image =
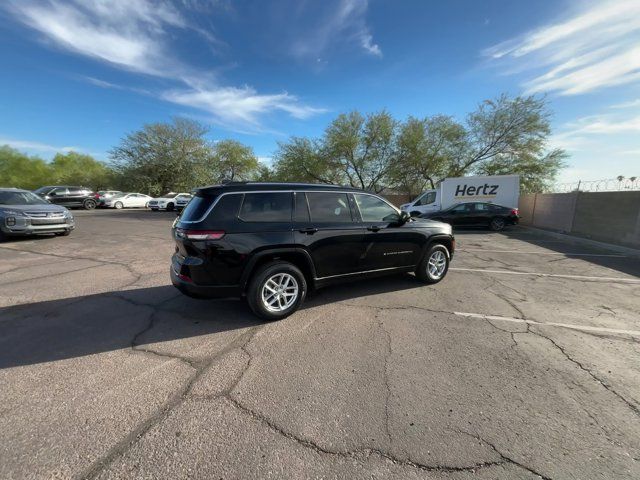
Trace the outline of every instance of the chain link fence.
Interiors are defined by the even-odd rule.
[[[640,190],[640,177],[631,177],[627,178],[621,177],[616,178],[587,181],[580,180],[575,182],[555,184],[548,193],[567,193],[576,191],[591,192],[633,191]]]

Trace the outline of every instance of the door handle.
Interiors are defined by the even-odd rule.
[[[299,230],[300,233],[304,233],[310,235],[316,233],[318,230],[318,228],[310,227],[308,228],[304,228]]]
[[[371,226],[366,229],[373,232],[377,232],[381,229],[379,228],[381,227],[373,225],[375,226]]]

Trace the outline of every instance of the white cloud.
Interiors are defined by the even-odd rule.
[[[610,108],[617,109],[631,108],[636,107],[640,107],[640,99],[630,101],[612,105],[611,104]]]
[[[573,134],[612,134],[636,132],[640,133],[640,116],[622,119],[604,115],[583,118],[574,123],[570,124],[573,128],[570,132]]]
[[[538,70],[534,77],[523,83],[528,93],[557,92],[563,95],[575,95],[613,86],[631,83],[640,80],[640,1],[608,1],[580,3],[581,10],[561,21],[547,25],[484,50],[483,54],[492,62],[509,69],[524,70]]]
[[[174,103],[206,111],[212,114],[216,120],[233,125],[236,124],[252,126],[258,126],[260,115],[276,110],[285,111],[295,118],[304,119],[324,111],[324,110],[303,105],[299,103],[296,97],[285,93],[269,95],[260,95],[253,89],[249,87],[238,88],[234,87],[221,87],[213,88],[191,87],[187,89],[179,89],[163,92],[163,98]]]
[[[7,9],[25,24],[41,33],[45,39],[61,48],[106,62],[116,67],[171,80],[181,86],[160,92],[160,98],[180,105],[202,110],[216,121],[232,128],[255,128],[259,125],[261,116],[274,111],[283,111],[295,118],[304,119],[324,111],[301,103],[297,97],[286,93],[263,94],[250,87],[237,87],[222,85],[213,74],[192,67],[177,59],[171,50],[172,29],[191,29],[212,43],[214,38],[210,33],[195,25],[190,25],[173,3],[157,0],[47,0],[40,2],[29,0],[11,1]],[[101,88],[125,89],[147,94],[148,91],[118,85],[91,77],[84,79]],[[369,39],[368,47],[374,51],[376,47]]]
[[[368,7],[368,0],[338,0],[337,4],[329,1],[324,4],[326,8],[325,13],[318,16],[314,26],[308,27],[302,32],[297,32],[298,38],[293,42],[292,53],[298,57],[306,57],[316,59],[322,57],[324,52],[336,43],[345,41],[357,43],[367,54],[378,57],[383,57],[381,48],[374,40],[366,21],[366,14]]]
[[[84,149],[73,146],[58,146],[32,141],[20,140],[0,137],[0,146],[7,145],[16,149],[23,150],[46,153],[56,153],[60,152],[67,153],[71,151],[81,152]]]

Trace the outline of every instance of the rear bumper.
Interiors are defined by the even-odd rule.
[[[185,295],[195,298],[207,299],[220,298],[236,298],[241,296],[241,288],[237,285],[227,285],[213,286],[197,285],[191,282],[182,279],[178,277],[178,274],[172,266],[170,269],[170,273],[172,284]]]

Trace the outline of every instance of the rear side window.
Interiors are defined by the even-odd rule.
[[[278,192],[276,193],[248,193],[244,195],[244,199],[240,211],[239,218],[246,222],[290,222],[292,217],[292,194],[288,192]]]
[[[353,220],[351,214],[347,194],[343,193],[323,192],[307,192],[307,196],[311,218],[315,222],[326,222],[351,223]]]
[[[183,211],[181,215],[181,220],[188,221],[197,221],[203,217],[207,212],[208,209],[215,200],[216,196],[195,196],[187,205]]]

